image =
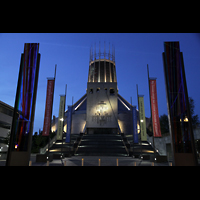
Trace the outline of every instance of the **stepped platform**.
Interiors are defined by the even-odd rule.
[[[65,134],[63,137],[63,141],[61,140],[57,140],[50,149],[49,152],[50,155],[53,155],[53,159],[60,159],[61,157],[61,153],[62,155],[63,153],[64,157],[69,157],[73,155],[74,153],[74,144],[80,136],[80,134],[72,134],[71,137],[71,139],[70,143],[66,143],[65,140],[65,136],[66,138]],[[48,154],[48,152],[45,153]]]
[[[127,135],[124,137],[126,137],[130,145],[129,152],[129,154],[135,157],[136,158],[137,158],[141,155],[145,156],[149,156],[154,155],[154,149],[149,142],[145,141],[140,142],[137,144],[136,145],[133,141],[133,136],[131,135]],[[160,155],[159,154],[156,150],[156,156]]]
[[[77,156],[115,156],[122,157],[133,156],[138,159],[141,155],[147,159],[150,159],[150,155],[154,155],[154,150],[152,146],[147,142],[143,142],[138,144],[134,144],[132,135],[128,135],[122,134],[123,135],[109,134],[86,134],[86,135],[82,133],[83,134],[72,134],[71,137],[71,142],[69,143],[65,143],[65,136],[63,137],[63,141],[56,141],[50,149],[49,152],[50,155],[53,155],[53,159],[60,159],[62,153],[64,157]],[[156,151],[156,155],[160,155],[157,153]],[[48,153],[47,151],[46,154]]]
[[[124,145],[121,135],[105,134],[93,134],[91,135],[83,135],[83,136],[79,145],[75,153],[75,155],[80,156],[128,156],[128,153],[125,146]]]

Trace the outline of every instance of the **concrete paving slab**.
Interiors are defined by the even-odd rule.
[[[100,166],[117,166],[117,158],[118,160],[118,166],[152,166],[152,162],[151,162],[147,160],[142,160],[138,158],[128,157],[121,157],[103,156],[71,156],[73,157],[68,157],[63,159],[62,161],[60,160],[53,160],[53,161],[49,163],[49,166],[64,166],[66,161],[66,166],[82,166],[82,163],[83,161],[83,166],[99,166],[99,158],[100,160]],[[36,160],[36,155],[31,155],[32,166],[46,166],[47,164],[48,163],[41,162],[43,163],[37,163]],[[154,166],[169,166],[169,163],[167,162],[165,163],[154,163]],[[0,166],[5,166],[6,162],[5,160],[1,160],[0,162]]]

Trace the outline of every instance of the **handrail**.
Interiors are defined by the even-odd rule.
[[[156,147],[154,147],[152,143],[148,141],[147,141],[152,148],[156,150],[154,151],[160,155],[163,155],[163,150],[159,149]]]
[[[77,145],[76,150],[75,148],[74,153],[75,155],[78,150],[78,148],[81,142],[83,135],[80,135],[80,136],[76,138],[76,142],[75,140],[74,144],[77,143]],[[80,138],[79,142],[77,142],[77,139],[79,138],[80,137]]]
[[[123,138],[121,134],[121,136],[123,144],[125,147],[125,149],[128,155],[129,155],[129,151],[127,147],[126,146],[125,142],[124,141],[124,136]],[[129,141],[128,142],[129,144]]]
[[[56,135],[50,140],[49,145],[47,142],[47,146],[46,144],[43,148],[40,148],[40,154],[45,154],[48,149],[48,144],[50,149],[53,145],[55,141],[56,143],[57,137],[57,135]]]

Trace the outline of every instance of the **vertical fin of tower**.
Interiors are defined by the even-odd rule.
[[[110,59],[110,41],[109,43],[109,61]]]
[[[98,82],[100,82],[100,61],[101,55],[100,57],[101,52],[100,45],[100,40],[99,43],[99,60],[98,73]]]
[[[117,82],[116,69],[115,65],[114,68],[114,81]],[[115,61],[115,45],[114,47],[114,63]]]
[[[111,69],[111,65],[109,61],[109,72],[110,78],[110,82],[112,82]],[[109,44],[109,60],[111,60],[110,51],[110,41]]]
[[[93,77],[93,82],[95,82],[95,68],[96,54],[96,44],[95,42],[94,51],[94,64]]]
[[[101,43],[99,40],[99,51],[96,52],[96,42],[94,45],[94,51],[92,46],[91,48],[90,51],[90,58],[88,78],[88,82],[117,82],[116,74],[115,59],[115,48],[113,44],[112,45],[112,53],[111,50],[111,45],[109,41],[109,50],[107,54],[106,51],[106,42],[104,41],[103,51],[101,51]]]
[[[105,63],[106,55],[106,49],[105,40],[104,42],[104,82],[106,82],[106,61]]]

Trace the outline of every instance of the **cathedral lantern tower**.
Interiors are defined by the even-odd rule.
[[[94,54],[92,47],[90,51],[89,72],[88,77],[88,82],[111,82],[117,82],[116,76],[115,61],[115,51],[113,45],[112,48],[112,55],[110,52],[110,43],[109,46],[109,53],[106,53],[105,42],[104,45],[104,51],[105,52],[101,53],[100,48],[100,43],[99,46],[99,51],[100,52],[96,53],[96,44],[94,48]]]
[[[105,41],[104,44],[104,51],[102,54],[100,47],[100,42],[99,45],[99,50],[100,51],[96,52],[96,44],[94,47],[94,52],[92,48],[91,48],[90,52],[89,69],[87,87],[87,107],[86,122],[87,134],[96,134],[94,133],[103,134],[117,134],[118,132],[118,93],[116,72],[115,61],[115,50],[112,45],[112,54],[110,51],[110,43],[109,46],[109,50],[107,54],[106,52]]]

